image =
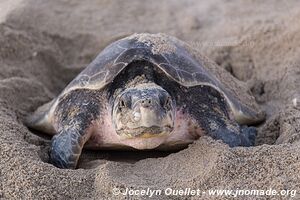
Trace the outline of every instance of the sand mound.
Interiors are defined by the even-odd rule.
[[[125,199],[123,195],[113,196],[113,188],[151,189],[182,188],[198,189],[205,191],[212,189],[259,189],[300,190],[300,91],[300,26],[299,22],[300,12],[299,4],[296,0],[285,3],[281,1],[236,1],[214,0],[209,3],[194,0],[186,1],[154,1],[148,4],[141,1],[89,1],[89,3],[77,0],[71,1],[16,1],[13,5],[7,1],[0,2],[0,7],[8,12],[0,14],[0,199]],[[23,124],[24,118],[39,106],[53,98],[109,43],[135,32],[163,32],[178,37],[217,62],[239,80],[244,81],[268,115],[267,121],[259,127],[257,146],[249,148],[230,148],[222,143],[206,137],[201,138],[186,149],[176,153],[161,153],[153,152],[143,153],[121,152],[99,152],[85,151],[81,158],[79,170],[61,170],[48,163],[49,137],[29,131]],[[230,196],[212,197],[201,192],[200,196],[183,196],[184,198],[221,199],[230,199]],[[257,196],[240,196],[239,199],[257,199]],[[264,196],[260,198],[282,199],[282,196]],[[166,199],[164,195],[156,195],[154,199]],[[179,199],[180,196],[173,195],[166,198]],[[132,196],[140,200],[148,196]]]

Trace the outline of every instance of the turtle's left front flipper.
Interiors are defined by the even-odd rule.
[[[72,91],[61,98],[56,108],[54,116],[55,116],[54,123],[58,134],[53,137],[51,145],[50,154],[50,162],[54,164],[56,167],[63,168],[76,168],[78,160],[80,156],[83,147],[92,134],[92,128],[93,123],[99,116],[100,112],[99,97],[99,93],[96,91],[78,90],[76,91]]]
[[[252,146],[255,144],[255,140],[257,132],[256,128],[252,127],[244,126],[239,126],[237,125],[236,129],[239,127],[240,130],[233,130],[225,126],[221,127],[215,131],[210,133],[209,135],[215,139],[219,139],[230,146],[230,147],[243,146],[247,147]]]
[[[256,134],[256,128],[238,124],[238,123],[233,116],[233,112],[224,95],[213,88],[208,86],[204,86],[196,88],[191,88],[187,90],[185,95],[183,95],[186,99],[185,101],[190,103],[191,106],[187,106],[187,110],[190,115],[199,123],[200,127],[204,130],[206,134],[217,140],[221,140],[227,144],[231,147],[242,146],[253,146],[255,142]]]

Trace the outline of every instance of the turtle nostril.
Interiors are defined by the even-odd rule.
[[[141,104],[143,107],[147,107],[151,106],[153,101],[149,98],[150,99],[145,99],[141,100]]]

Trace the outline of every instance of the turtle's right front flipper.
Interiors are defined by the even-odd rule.
[[[50,159],[52,163],[53,164],[57,167],[62,168],[75,168],[76,166],[83,147],[84,143],[83,137],[81,131],[76,129],[77,128],[71,128],[67,130],[62,130],[59,134],[54,136],[52,140],[50,152]]]
[[[60,99],[54,114],[55,118],[54,123],[58,134],[53,137],[51,145],[50,154],[50,162],[54,164],[56,167],[63,168],[76,168],[78,160],[80,156],[82,149],[84,145],[88,140],[92,134],[92,126],[94,121],[99,118],[100,110],[99,95],[99,91],[78,90],[76,91],[72,91]]]

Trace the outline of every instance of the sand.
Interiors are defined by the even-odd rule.
[[[165,189],[169,187],[174,189],[189,188],[204,191],[211,189],[257,189],[296,190],[300,192],[300,32],[300,3],[296,0],[286,2],[277,0],[255,1],[216,0],[208,1],[189,0],[185,1],[111,1],[101,0],[82,1],[78,0],[44,1],[29,0],[25,1],[11,1],[5,0],[0,3],[0,185],[0,199],[147,199],[148,196],[133,196],[113,195],[113,189]],[[125,152],[85,151],[81,157],[79,170],[67,170],[59,169],[48,163],[48,152],[51,137],[38,133],[34,133],[23,125],[24,118],[39,106],[55,97],[106,45],[115,40],[131,34],[140,32],[163,33],[173,35],[186,42],[219,64],[247,86],[248,91],[253,93],[257,101],[267,114],[267,120],[258,127],[259,132],[256,146],[248,148],[241,147],[233,148],[207,137],[203,137],[182,151],[170,153],[146,152]],[[198,196],[189,195],[177,196],[156,195],[152,199],[232,199],[232,196],[212,196],[202,193]],[[276,196],[240,196],[234,199],[290,199],[292,195]],[[300,199],[300,195],[296,195],[293,199]]]

